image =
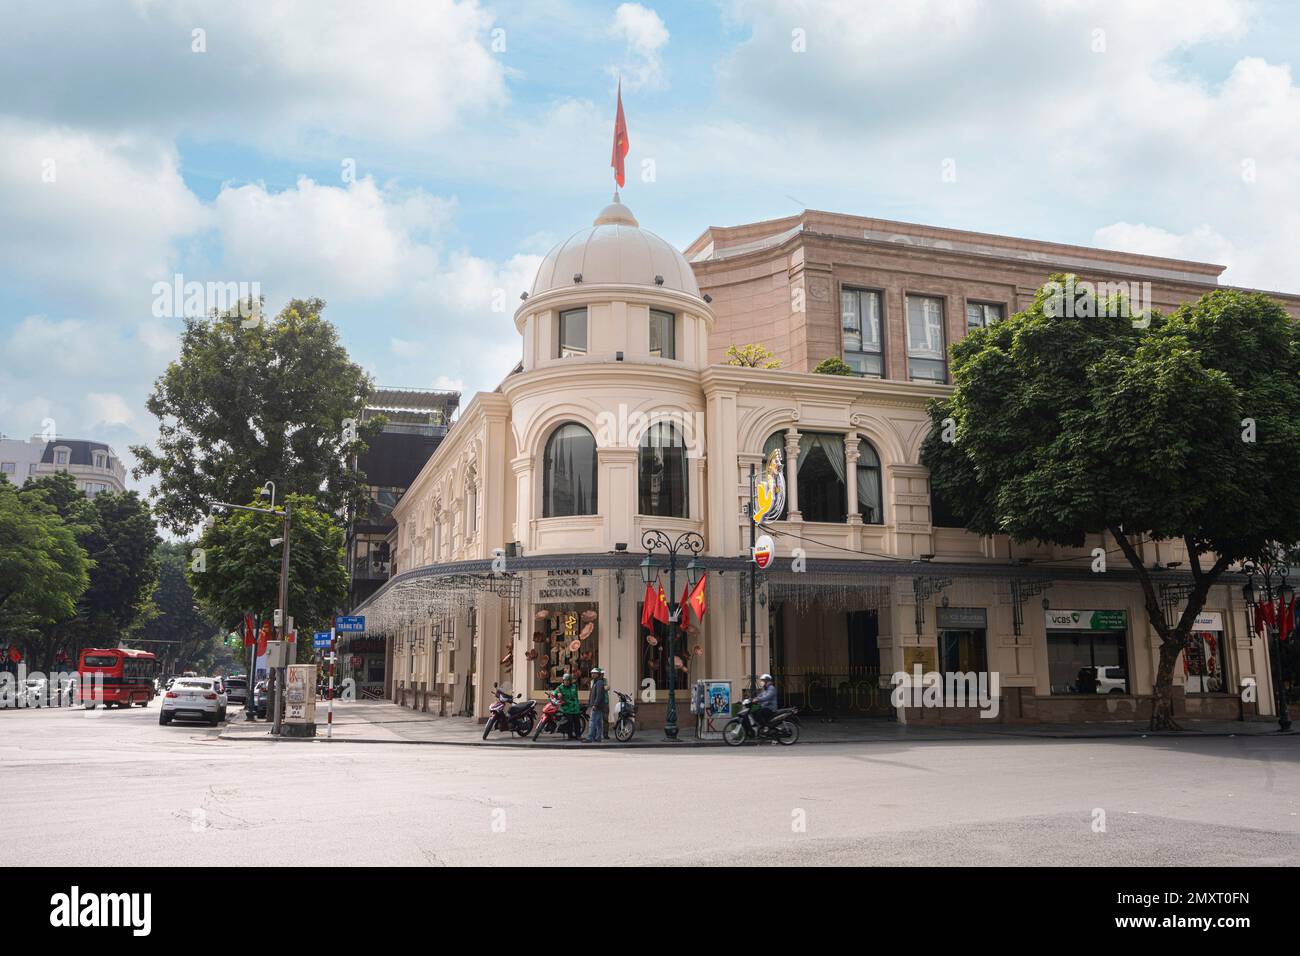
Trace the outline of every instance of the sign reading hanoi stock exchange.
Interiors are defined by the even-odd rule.
[[[592,569],[560,569],[548,570],[544,581],[540,582],[537,593],[537,602],[584,600],[593,600]]]

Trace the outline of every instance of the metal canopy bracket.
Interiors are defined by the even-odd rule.
[[[1012,603],[1014,632],[1017,637],[1022,636],[1024,620],[1023,613],[1024,604],[1028,599],[1049,589],[1055,583],[1051,579],[1043,578],[1029,578],[1013,577],[1010,582]]]
[[[918,637],[922,635],[925,617],[925,606],[930,597],[945,590],[951,586],[953,578],[949,577],[923,576],[913,577],[913,588],[915,599],[915,632]]]

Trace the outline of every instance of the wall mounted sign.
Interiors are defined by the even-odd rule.
[[[964,630],[972,630],[987,629],[987,611],[983,608],[941,607],[937,609],[937,629]]]
[[[1127,612],[1122,610],[1060,610],[1052,609],[1045,612],[1045,621],[1047,629],[1087,630],[1100,631],[1127,630]]]

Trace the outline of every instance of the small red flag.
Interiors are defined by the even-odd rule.
[[[684,586],[679,607],[678,626],[684,633],[687,629],[690,621],[689,601],[691,588],[688,581]]]
[[[625,183],[625,169],[624,160],[628,153],[629,147],[627,128],[621,98],[621,79],[618,86],[617,108],[611,164],[615,172],[615,181],[619,187],[623,187]]]
[[[1279,599],[1279,640],[1287,640],[1294,627],[1294,613],[1295,597],[1289,603],[1283,600]]]
[[[659,583],[654,615],[655,619],[666,624],[670,623],[670,613],[667,598],[662,584]]]
[[[643,608],[641,616],[641,626],[648,630],[652,629],[653,623],[655,616],[655,608],[657,601],[657,597],[653,585],[647,583],[645,594],[643,600]]]
[[[267,642],[272,639],[272,626],[269,620],[263,623],[259,635],[257,649],[257,657],[265,656],[267,652]]]
[[[708,604],[704,598],[704,583],[709,580],[709,576],[705,573],[691,590],[691,595],[686,602],[691,605],[691,610],[695,615],[695,620],[704,623],[704,612],[708,610]]]
[[[254,621],[252,615],[246,613],[244,621],[244,639],[245,647],[249,647],[255,644],[256,640],[256,635]]]

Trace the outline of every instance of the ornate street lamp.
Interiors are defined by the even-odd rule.
[[[1243,587],[1243,597],[1249,607],[1255,608],[1259,599],[1271,604],[1280,597],[1283,611],[1289,608],[1295,594],[1294,588],[1288,583],[1289,570],[1280,552],[1275,550],[1256,561],[1243,562],[1242,571],[1249,576],[1247,582]],[[1280,614],[1269,625],[1269,650],[1274,696],[1277,703],[1278,723],[1281,731],[1287,731],[1291,726],[1285,690],[1283,684],[1279,634],[1280,630]],[[1258,573],[1262,579],[1262,593],[1255,587],[1255,577]],[[1278,576],[1277,588],[1274,587],[1274,575]]]
[[[677,714],[675,693],[676,679],[675,634],[683,608],[677,599],[676,583],[677,555],[682,552],[688,552],[693,556],[687,568],[693,586],[704,571],[696,558],[704,549],[704,540],[700,534],[690,531],[681,533],[675,539],[659,529],[646,529],[642,536],[642,545],[647,555],[641,564],[642,575],[647,586],[657,576],[658,568],[653,558],[653,552],[663,549],[668,555],[669,585],[669,620],[667,654],[669,696],[664,727],[666,739],[676,740],[678,736]]]

